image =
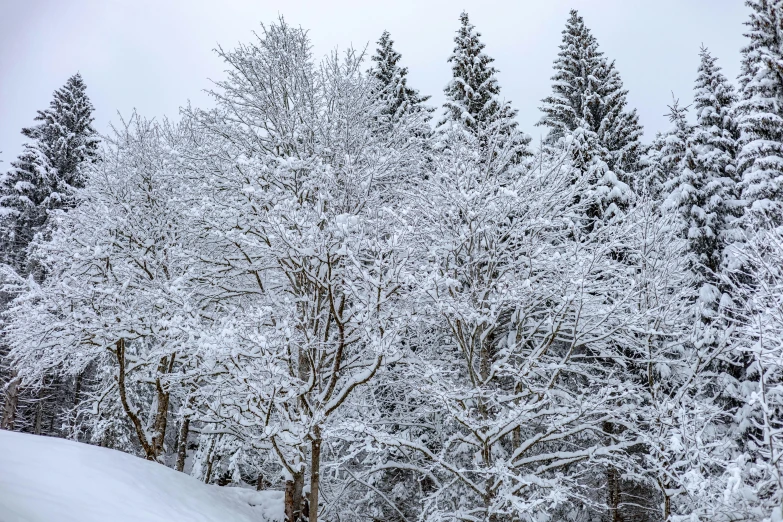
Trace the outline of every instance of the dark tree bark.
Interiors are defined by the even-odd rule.
[[[187,447],[189,431],[190,417],[187,416],[183,418],[178,437],[178,449],[176,467],[177,471],[183,472],[186,458],[187,456]]]
[[[320,428],[316,426],[314,429],[314,438],[312,442],[311,469],[311,477],[309,507],[309,522],[317,522],[318,512],[318,504],[320,480],[320,465],[321,443],[321,437]]]
[[[292,480],[286,481],[285,490],[285,516],[287,522],[300,522],[302,507],[302,494],[304,482],[304,473],[301,471],[293,475]]]
[[[33,433],[37,435],[41,434],[43,420],[44,402],[44,395],[45,397],[44,387],[41,387],[38,394],[38,399],[36,405],[36,413],[35,417]]]
[[[168,412],[170,400],[170,394],[167,387],[161,381],[162,376],[172,372],[176,354],[172,354],[161,359],[158,370],[158,375],[156,379],[157,408],[154,426],[154,434],[151,444],[155,459],[159,458],[163,450],[163,445],[167,428]]]
[[[5,400],[2,419],[0,422],[0,429],[13,430],[16,418],[16,413],[21,381],[16,370],[11,370],[11,378],[7,386],[5,394],[6,395]]]

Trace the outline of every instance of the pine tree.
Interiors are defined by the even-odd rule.
[[[696,81],[694,103],[697,121],[692,138],[687,145],[693,156],[693,164],[680,182],[680,206],[687,220],[687,236],[691,250],[697,257],[698,263],[713,274],[717,274],[720,269],[727,232],[735,213],[737,174],[736,166],[737,144],[739,133],[733,111],[737,98],[733,87],[727,80],[706,48],[702,48],[700,55],[701,60]]]
[[[678,206],[672,195],[677,189],[679,180],[688,151],[688,144],[693,134],[693,127],[687,120],[687,116],[690,106],[682,106],[672,93],[673,101],[672,105],[668,106],[669,111],[666,115],[672,125],[669,130],[657,136],[647,156],[655,158],[657,176],[655,181],[660,183],[661,189],[667,200],[664,204],[668,210],[672,210]]]
[[[45,226],[48,210],[67,207],[73,204],[73,190],[84,186],[83,163],[96,161],[98,140],[96,133],[92,126],[92,105],[86,94],[86,87],[79,73],[69,78],[64,86],[56,91],[48,109],[39,112],[35,119],[40,124],[22,129],[22,134],[31,140],[18,160],[12,164],[13,169],[6,174],[0,182],[0,209],[2,213],[3,255],[13,257],[18,261],[12,265],[18,270],[24,271],[21,258],[33,236]]]
[[[480,40],[481,35],[470,22],[467,12],[462,12],[460,16],[460,27],[454,40],[456,44],[453,53],[448,60],[452,65],[453,78],[444,90],[447,100],[444,104],[446,114],[440,123],[441,127],[458,122],[479,139],[479,145],[483,148],[488,146],[487,137],[492,134],[503,136],[508,143],[517,149],[517,159],[529,154],[526,148],[531,139],[519,131],[516,120],[517,110],[513,109],[509,103],[500,99],[500,87],[496,77],[498,71],[492,64],[495,60],[484,53],[485,44]]]
[[[5,262],[21,273],[26,273],[26,251],[29,244],[46,219],[46,211],[43,205],[47,195],[48,161],[35,144],[25,144],[24,149],[17,160],[11,163],[12,169],[0,178],[0,218],[3,224],[3,246],[2,253]]]
[[[721,297],[728,289],[720,282],[726,249],[731,241],[732,231],[737,214],[737,178],[736,163],[739,132],[734,116],[734,108],[737,98],[733,87],[724,76],[707,49],[701,48],[700,63],[695,84],[694,105],[697,123],[692,127],[686,122],[685,111],[676,103],[672,106],[671,115],[675,123],[675,130],[667,139],[662,153],[664,169],[671,173],[667,186],[670,193],[665,206],[677,213],[682,236],[686,240],[690,257],[690,266],[699,297],[694,304],[694,317],[697,322],[694,332],[696,346],[718,348],[725,338],[727,326],[720,321],[718,315]]]
[[[95,162],[97,155],[98,138],[93,126],[93,106],[86,94],[86,86],[80,74],[78,73],[68,79],[65,85],[54,93],[49,109],[39,112],[35,119],[42,123],[22,130],[23,135],[37,142],[38,147],[47,159],[52,172],[49,182],[52,194],[48,203],[51,209],[66,205],[72,188],[80,188],[85,184],[81,168],[84,162]]]
[[[576,10],[572,10],[565,28],[558,58],[554,61],[553,94],[543,100],[541,111],[545,114],[538,124],[549,127],[548,142],[552,143],[581,127],[595,134],[602,149],[598,151],[610,169],[622,173],[628,173],[636,171],[642,130],[635,110],[627,110],[626,91],[613,62],[609,62],[598,49],[598,43]]]
[[[750,40],[743,52],[740,79],[741,99],[738,104],[741,148],[738,161],[738,169],[742,176],[742,197],[751,210],[765,212],[769,215],[779,215],[783,193],[783,30],[783,0],[749,0],[745,3],[751,10],[750,20],[745,24],[751,29],[746,35]]]
[[[375,55],[371,59],[375,62],[375,66],[370,70],[370,74],[377,80],[379,87],[379,93],[387,104],[382,113],[392,118],[398,118],[402,113],[411,112],[423,112],[427,113],[426,119],[429,119],[429,114],[433,110],[423,105],[431,96],[421,96],[417,90],[410,88],[407,84],[408,69],[399,65],[402,55],[393,48],[394,43],[388,31],[384,31],[379,40]]]
[[[39,112],[35,119],[39,124],[22,130],[22,134],[33,141],[26,144],[18,160],[12,163],[12,169],[0,179],[0,258],[21,276],[33,275],[39,281],[45,276],[30,260],[28,249],[36,235],[46,231],[50,210],[68,208],[74,204],[74,189],[84,186],[83,164],[96,161],[98,141],[96,133],[92,126],[92,105],[86,94],[86,86],[78,73],[67,80],[66,84],[55,92],[49,108]],[[20,389],[15,373],[11,371],[5,380],[9,380],[0,428],[13,429]],[[37,407],[39,417],[43,407],[40,402]],[[37,430],[41,422],[36,422]]]

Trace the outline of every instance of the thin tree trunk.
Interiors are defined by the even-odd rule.
[[[617,469],[611,466],[607,470],[607,502],[609,509],[611,522],[621,522],[620,509],[620,478]]]
[[[6,389],[6,394],[2,419],[0,422],[0,429],[13,430],[14,428],[21,381],[16,370],[11,370],[11,378]]]
[[[83,372],[80,372],[77,376],[75,382],[75,386],[74,401],[73,406],[75,407],[79,405],[81,389],[82,385]]]
[[[284,504],[285,522],[294,522],[294,504],[293,500],[294,480],[287,480],[285,483]]]
[[[264,480],[263,476],[260,472],[257,477],[256,490],[260,491],[264,489]]]
[[[208,485],[211,479],[214,457],[213,451],[215,446],[215,442],[216,437],[213,435],[210,439],[210,445],[207,454],[207,468],[204,481]]]
[[[44,387],[42,386],[39,391],[38,396],[38,400],[36,406],[36,413],[33,433],[37,435],[41,434],[42,423],[43,419],[44,392]]]
[[[189,431],[190,418],[189,416],[185,416],[180,427],[178,445],[178,449],[176,467],[177,471],[183,472],[186,458],[187,456],[187,447]]]
[[[314,429],[314,438],[312,442],[310,495],[309,504],[309,522],[317,522],[318,512],[319,491],[320,481],[320,464],[321,442],[321,436],[320,429],[317,425]]]
[[[663,522],[668,522],[670,518],[671,514],[671,499],[668,493],[668,484],[661,481],[660,477],[658,480],[658,484],[663,496]]]
[[[169,357],[163,357],[160,362],[158,370],[158,375],[156,379],[157,408],[154,425],[154,435],[152,439],[152,448],[155,459],[158,459],[162,453],[167,426],[168,415],[168,411],[170,400],[170,394],[161,381],[161,376],[170,373],[173,369],[174,362],[176,354],[173,354]]]
[[[117,384],[121,402],[123,409],[133,425],[137,436],[144,451],[147,460],[156,460],[152,444],[148,442],[142,423],[138,416],[138,412],[133,407],[128,399],[125,383],[125,369],[126,365],[125,354],[125,343],[124,339],[119,339],[115,345],[118,364]]]
[[[606,470],[607,486],[607,506],[609,510],[609,518],[610,522],[621,522],[620,503],[620,475],[618,471],[615,467],[610,465]],[[614,438],[615,429],[614,425],[610,422],[603,422],[603,430],[608,436],[612,442]]]
[[[304,472],[301,471],[293,475],[293,480],[286,481],[285,498],[285,514],[287,522],[299,522],[301,514],[302,502],[302,494],[304,482]]]

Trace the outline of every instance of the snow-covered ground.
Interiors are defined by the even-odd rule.
[[[272,491],[258,492],[251,490],[206,485],[191,477],[160,465],[117,451],[64,440],[0,430],[0,522],[264,522],[275,522],[283,520],[283,492]]]

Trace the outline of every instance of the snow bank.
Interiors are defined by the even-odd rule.
[[[117,451],[64,440],[0,430],[0,522],[275,522],[283,520],[283,492],[274,491],[258,492],[236,488],[224,488],[206,485],[191,477],[160,465]]]

